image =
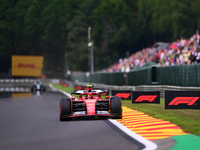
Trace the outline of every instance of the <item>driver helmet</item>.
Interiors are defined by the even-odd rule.
[[[89,94],[86,94],[85,99],[89,99]]]

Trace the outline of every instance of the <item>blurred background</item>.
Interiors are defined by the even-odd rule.
[[[41,73],[39,72],[36,76],[51,77],[63,77],[73,72],[85,72],[98,71],[102,72],[125,71],[124,67],[128,71],[137,67],[141,67],[149,62],[164,66],[171,65],[190,64],[199,63],[198,59],[199,45],[199,36],[200,20],[199,16],[200,8],[200,1],[198,0],[140,0],[25,0],[0,0],[0,78],[13,78],[15,75],[19,77],[24,75],[11,74],[14,68],[38,68],[32,63],[22,62],[12,66],[13,57],[18,56],[36,56],[40,57],[42,65],[40,64]],[[25,76],[33,76],[26,73]]]

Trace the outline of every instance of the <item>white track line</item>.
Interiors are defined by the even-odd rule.
[[[56,88],[50,83],[49,84],[50,88],[55,89],[59,91],[69,97],[71,97],[73,96],[68,93],[62,90],[59,90]]]
[[[70,97],[72,97],[72,95],[68,94],[70,93],[64,92],[66,91],[58,90],[67,96]]]
[[[158,146],[154,143],[148,140],[132,131],[117,121],[113,119],[108,119],[108,120],[121,130],[125,133],[131,137],[144,145],[145,145],[145,148],[142,150],[155,150],[157,147]],[[68,93],[64,91],[60,90],[59,91],[61,92],[67,96],[70,97],[72,96]],[[51,84],[48,85],[52,88],[56,88]]]

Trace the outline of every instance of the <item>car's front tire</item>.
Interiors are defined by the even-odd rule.
[[[112,118],[116,119],[121,119],[122,117],[122,109],[121,98],[118,97],[118,96],[114,96],[110,98],[110,108],[112,113],[117,115],[114,115],[116,116]]]
[[[37,91],[37,87],[35,85],[31,87],[31,92]]]
[[[61,98],[60,101],[59,105],[60,113],[60,121],[66,121],[71,119],[68,119],[63,116],[70,115],[72,110],[71,109],[71,100],[68,98]]]

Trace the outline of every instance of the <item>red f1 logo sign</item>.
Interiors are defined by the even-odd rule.
[[[130,93],[118,93],[114,96],[116,96],[126,99],[132,94]]]
[[[132,103],[153,103],[160,104],[160,92],[158,91],[132,91]]]
[[[121,98],[123,100],[131,100],[131,94],[132,96],[131,90],[111,90],[111,95],[113,96],[117,96]]]
[[[156,95],[142,95],[138,97],[135,101],[136,102],[141,102],[145,101],[152,102],[156,100],[154,99],[158,96]]]
[[[200,97],[177,97],[173,99],[168,105],[177,105],[181,104],[194,105],[195,103],[199,98]]]
[[[198,91],[176,91],[166,90],[165,93],[165,109],[200,109],[200,92]]]

